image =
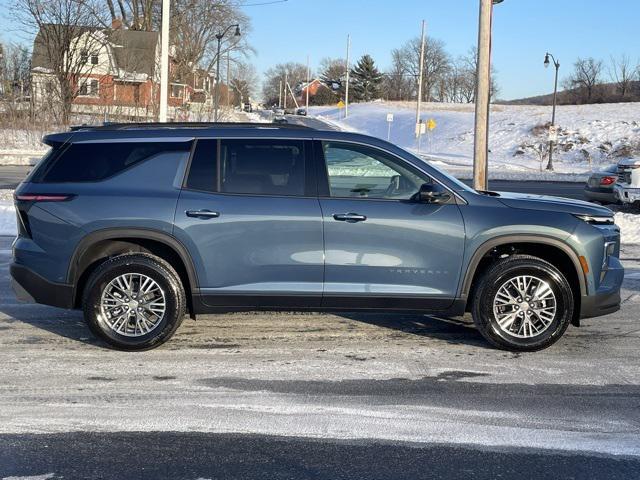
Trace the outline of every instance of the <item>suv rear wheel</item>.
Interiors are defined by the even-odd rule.
[[[83,297],[83,307],[85,318],[92,332],[116,348],[124,350],[145,350],[157,347],[169,339],[180,325],[185,313],[186,300],[183,286],[177,273],[166,261],[152,255],[136,253],[117,256],[106,260],[91,275],[86,285]]]
[[[563,334],[571,321],[574,305],[572,290],[566,278],[551,264],[539,258],[525,255],[514,255],[498,261],[490,267],[482,277],[474,295],[472,312],[475,324],[483,336],[494,345],[512,351],[533,351],[545,348],[556,342]]]

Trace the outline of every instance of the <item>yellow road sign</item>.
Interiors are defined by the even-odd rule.
[[[437,124],[435,120],[433,119],[429,119],[427,122],[427,129],[431,131],[432,130],[436,128]]]
[[[341,100],[340,100],[337,105],[337,107],[341,109],[345,107],[345,103]]]

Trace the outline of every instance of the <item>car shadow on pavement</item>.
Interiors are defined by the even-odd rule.
[[[87,326],[80,311],[67,310],[32,304],[9,303],[0,305],[0,313],[4,318],[0,319],[0,324],[10,328],[10,324],[16,322],[24,323],[41,330],[54,334],[54,335],[94,346],[107,348],[107,344],[95,337]],[[25,336],[18,342],[28,344],[50,343],[50,338],[37,335],[37,331],[33,331],[32,334]]]
[[[467,345],[491,349],[495,348],[486,342],[469,318],[451,318],[434,315],[374,313],[350,312],[343,312],[336,315],[352,320],[398,331],[398,338],[406,337],[406,334],[435,339],[458,345]]]

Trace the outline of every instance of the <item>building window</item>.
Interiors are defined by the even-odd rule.
[[[98,65],[98,52],[93,52],[91,56],[91,65]]]
[[[97,79],[82,79],[79,84],[78,91],[78,96],[99,97],[99,83]]]
[[[171,85],[171,97],[174,98],[180,98],[182,97],[182,93],[183,87],[180,85]]]
[[[82,50],[80,53],[80,60],[81,64],[85,64],[88,63],[88,53],[86,50]]]

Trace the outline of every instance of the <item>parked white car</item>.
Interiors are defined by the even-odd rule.
[[[616,197],[623,203],[631,203],[640,202],[640,159],[625,159],[618,162],[618,179],[615,185],[614,190]]]

